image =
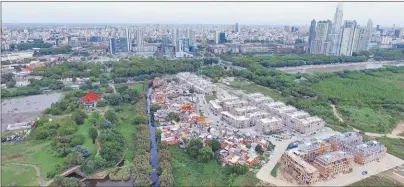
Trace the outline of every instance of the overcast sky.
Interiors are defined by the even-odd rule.
[[[19,2],[21,3],[2,2],[2,19],[3,23],[127,23],[194,24],[233,24],[237,22],[241,24],[289,25],[308,25],[312,19],[321,20],[330,19],[332,21],[337,2],[320,3],[306,2],[289,2],[285,3],[271,2],[250,3],[242,2],[230,2],[226,3],[202,2],[186,3],[182,2],[168,2],[162,3],[119,2],[115,3],[109,2],[73,2],[67,3],[63,2]],[[394,24],[398,26],[404,27],[404,2],[365,2],[359,3],[345,2],[343,5],[344,13],[343,20],[357,20],[358,24],[365,25],[369,17],[374,21],[374,25],[378,24],[390,27]]]

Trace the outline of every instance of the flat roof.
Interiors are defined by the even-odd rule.
[[[230,116],[229,117],[234,119],[235,120],[248,120],[250,119],[244,116],[240,116],[234,115],[227,111],[221,112],[222,115]]]
[[[316,168],[305,161],[296,154],[295,153],[294,151],[288,151],[285,153],[287,153],[289,157],[293,160],[300,166],[308,173],[313,173],[319,171]]]
[[[337,152],[333,152],[327,153],[323,155],[316,158],[318,160],[327,165],[339,160],[342,160],[348,158],[353,158],[353,155],[350,154],[342,151],[335,151]]]
[[[267,123],[278,122],[282,120],[276,117],[271,117],[273,118],[263,118],[259,120],[263,123]]]

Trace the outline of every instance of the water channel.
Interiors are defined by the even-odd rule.
[[[154,187],[159,187],[158,167],[159,166],[158,159],[158,149],[156,140],[155,135],[155,130],[156,130],[153,124],[153,122],[151,116],[151,99],[152,87],[151,85],[148,89],[147,96],[147,110],[148,122],[150,134],[151,148],[150,152],[151,154],[151,159],[150,157],[151,163],[151,165],[153,169],[153,171],[151,174],[151,178]]]
[[[357,70],[372,69],[376,69],[381,68],[386,65],[393,66],[404,66],[404,62],[402,61],[398,62],[388,61],[383,61],[381,62],[370,62],[354,63],[338,64],[316,65],[292,67],[277,68],[277,69],[285,72],[294,74],[297,73],[306,73],[310,74],[318,72],[334,72],[348,70]]]

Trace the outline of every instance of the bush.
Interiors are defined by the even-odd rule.
[[[105,114],[105,119],[109,120],[111,123],[115,124],[119,120],[116,114],[116,113],[111,110],[108,110]]]
[[[88,149],[87,148],[87,147],[81,145],[77,145],[74,150],[80,153],[81,153],[84,158],[88,158],[90,155],[90,153]]]
[[[106,101],[104,100],[99,101],[97,103],[97,107],[105,107],[106,105]]]
[[[85,112],[81,110],[79,110],[75,111],[72,115],[72,119],[76,122],[76,124],[80,125],[85,123],[84,122],[87,117],[87,116]]]
[[[80,135],[82,134],[78,135],[74,135],[72,139],[71,140],[70,145],[73,147],[78,145],[82,145],[84,143],[85,139],[84,135]]]

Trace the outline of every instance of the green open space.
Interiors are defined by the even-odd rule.
[[[1,169],[1,173],[2,177],[1,186],[13,185],[20,186],[39,186],[39,185],[35,171],[33,167],[9,164],[2,164]]]
[[[77,130],[75,134],[78,135],[83,135],[85,137],[84,142],[82,145],[88,148],[92,155],[95,155],[97,152],[96,144],[95,144],[89,134],[89,130],[91,127],[91,126],[88,122],[88,117],[83,125],[79,125]]]
[[[172,165],[174,177],[174,182],[175,186],[228,186],[227,182],[229,177],[226,173],[225,168],[218,164],[218,162],[214,160],[208,161],[207,163],[203,163],[196,161],[190,157],[181,149],[176,146],[170,146],[169,149],[172,155]],[[238,176],[236,178],[232,184],[232,186],[253,186],[258,183],[259,180],[255,178],[254,173],[248,172],[247,174]]]
[[[273,169],[271,171],[271,176],[276,177],[277,177],[279,168],[281,165],[280,163],[277,163]]]
[[[387,152],[399,158],[404,159],[404,139],[396,139],[385,137],[379,137],[381,138],[376,138],[376,140],[382,142],[387,148]]]
[[[208,103],[209,101],[217,99],[218,98],[214,95],[206,95],[205,98]]]
[[[55,156],[51,154],[51,141],[45,141],[31,140],[17,144],[13,143],[2,143],[2,160],[3,164],[12,163],[22,163],[31,164],[35,165],[39,167],[42,175],[46,176],[46,173],[51,171],[54,169],[54,165],[58,163],[62,163],[64,158]]]
[[[134,155],[135,149],[134,151],[135,138],[134,133],[135,135],[136,129],[134,125],[134,118],[136,105],[122,104],[118,107],[122,110],[116,113],[118,117],[120,120],[118,125],[117,126],[118,129],[122,134],[125,139],[127,150],[124,156],[125,161],[126,160],[132,160]]]
[[[256,84],[248,81],[244,79],[238,78],[231,82],[230,82],[229,86],[237,89],[244,90],[248,93],[253,93],[258,92],[263,94],[269,96],[275,100],[283,101],[284,102],[288,101],[289,98],[287,98],[281,95],[278,91],[262,86]]]
[[[348,186],[353,187],[362,186],[366,187],[371,186],[403,186],[403,184],[397,181],[386,177],[375,175],[373,176],[371,176],[363,180],[357,182],[350,185]]]

